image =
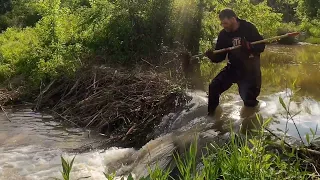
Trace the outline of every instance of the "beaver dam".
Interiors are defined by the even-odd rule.
[[[61,155],[66,159],[70,160],[76,155],[71,174],[71,179],[87,178],[97,180],[106,179],[104,173],[109,174],[116,172],[117,177],[126,176],[131,173],[136,177],[143,177],[149,174],[148,168],[157,166],[161,169],[167,168],[171,170],[170,175],[174,177],[183,175],[181,167],[176,164],[174,154],[178,152],[182,156],[196,138],[198,150],[213,143],[223,147],[232,141],[229,131],[231,127],[238,135],[236,139],[243,139],[244,133],[259,126],[255,113],[265,120],[272,118],[269,125],[266,129],[266,133],[272,132],[271,136],[266,136],[263,142],[276,141],[285,131],[287,135],[284,146],[289,149],[304,144],[311,150],[306,152],[301,149],[294,155],[304,160],[300,164],[302,169],[306,169],[316,177],[319,170],[318,156],[319,136],[318,125],[320,121],[320,78],[319,70],[320,48],[316,46],[301,45],[291,46],[273,46],[268,47],[262,58],[263,87],[258,108],[252,109],[243,108],[242,101],[234,87],[223,95],[220,107],[221,111],[216,118],[206,118],[207,104],[206,86],[223,65],[212,65],[205,62],[201,65],[202,79],[204,86],[202,90],[185,89],[181,78],[172,79],[168,73],[155,73],[155,71],[135,71],[131,73],[126,73],[122,70],[103,67],[88,68],[79,72],[75,79],[59,79],[47,85],[35,98],[34,104],[12,105],[2,106],[0,133],[0,179],[49,179],[53,177],[61,178]],[[216,171],[212,172],[212,177],[230,179],[227,173],[232,171],[231,164],[223,164],[228,157],[238,153],[231,148],[221,152],[229,151],[234,152],[228,155],[221,153],[220,156],[212,157],[211,167],[218,167],[217,162],[222,163]],[[206,166],[207,161],[201,161],[201,153],[207,153],[213,149],[195,152],[195,163],[191,163],[196,171],[191,173],[194,178],[197,172],[207,171]],[[250,155],[235,164],[244,168],[238,174],[238,178],[245,177],[244,171],[251,171],[247,167],[255,157]],[[276,144],[265,147],[266,151],[274,152],[290,162],[295,163],[293,159],[282,153],[283,149]],[[280,96],[294,117],[290,118],[279,98]],[[292,177],[294,173],[283,174],[278,177]],[[259,169],[268,169],[276,167],[259,167]],[[274,173],[266,174],[266,177],[273,177]],[[13,95],[6,93],[2,97],[8,97]],[[292,168],[289,172],[295,172]]]

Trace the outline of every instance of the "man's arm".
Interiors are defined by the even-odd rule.
[[[263,40],[263,38],[260,34],[255,26],[256,25],[254,25],[250,23],[248,23],[248,30],[246,36],[247,36],[247,40],[250,42],[259,41],[259,40]],[[252,47],[251,51],[255,53],[260,53],[264,52],[265,48],[265,44],[263,43],[258,44],[252,45]]]
[[[226,59],[227,52],[224,52],[215,54],[211,51],[213,50],[209,50],[204,54],[212,61],[210,62],[217,63],[221,62]],[[222,34],[222,32],[220,32],[218,37],[216,45],[215,50],[217,50],[221,49],[226,48],[224,41],[226,41],[222,38],[224,38]]]

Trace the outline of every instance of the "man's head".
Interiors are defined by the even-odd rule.
[[[237,17],[234,11],[230,9],[226,9],[222,10],[219,14],[219,18],[221,22],[221,24],[223,27],[227,32],[234,31],[237,27],[238,23],[237,21]]]

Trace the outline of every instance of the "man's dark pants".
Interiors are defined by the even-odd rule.
[[[219,101],[220,95],[231,87],[235,82],[238,86],[238,90],[241,97],[244,102],[244,105],[248,107],[253,107],[257,106],[259,102],[257,99],[260,93],[261,85],[261,79],[260,60],[259,56],[254,58],[247,61],[246,67],[241,70],[238,68],[227,65],[212,81],[209,86],[208,111],[209,115],[213,115],[217,106],[219,105]]]

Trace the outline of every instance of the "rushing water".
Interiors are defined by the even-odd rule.
[[[59,172],[61,164],[60,155],[64,155],[64,151],[78,147],[93,141],[93,139],[88,137],[88,132],[75,128],[66,128],[60,123],[53,121],[52,117],[50,116],[32,112],[32,110],[25,107],[21,110],[8,109],[7,116],[3,113],[1,114],[0,119],[1,126],[0,127],[0,179],[49,179],[49,177],[60,177]],[[100,168],[104,163],[104,162],[99,154],[93,152],[88,154],[84,154],[79,157],[76,163],[76,167],[81,169],[84,174],[99,178],[100,173],[93,173],[104,170]]]
[[[259,109],[247,109],[242,107],[242,103],[235,86],[222,95],[221,112],[219,117],[222,127],[228,128],[228,122],[232,122],[239,130],[254,128],[254,113],[258,112],[265,118],[273,118],[270,128],[275,131],[288,129],[288,135],[299,140],[299,132],[305,142],[306,133],[310,133],[310,128],[315,129],[320,122],[320,46],[272,46],[268,47],[262,58],[263,87],[260,99],[261,103]],[[68,151],[99,139],[99,136],[91,135],[87,131],[77,128],[68,128],[55,121],[49,116],[33,112],[29,109],[24,108],[19,110],[7,109],[11,123],[4,113],[0,114],[0,179],[46,180],[55,177],[61,178],[60,172],[61,168],[60,156],[62,155],[69,160],[75,155]],[[165,116],[161,124],[156,128],[159,138],[150,142],[140,150],[111,148],[107,150],[95,150],[87,153],[77,154],[75,161],[71,179],[77,179],[83,177],[96,180],[105,179],[103,173],[108,171],[117,170],[124,173],[132,171],[137,175],[143,175],[147,172],[141,170],[146,167],[145,162],[150,161],[161,160],[160,165],[164,166],[168,164],[172,158],[170,152],[179,146],[190,141],[190,130],[197,125],[206,125],[212,123],[212,119],[206,119],[207,94],[201,91],[192,91],[188,94],[194,98],[189,104],[189,108],[178,114],[170,114]],[[279,100],[280,95],[288,104],[293,82],[295,82],[295,88],[300,88],[290,105],[290,110],[293,114],[300,112],[293,120],[287,120],[286,113]],[[204,63],[202,69],[205,82],[209,82],[219,71],[223,65],[210,65]],[[217,134],[211,130],[205,130],[199,134],[211,141],[216,140]],[[178,133],[172,133],[173,130],[179,130]],[[320,136],[319,130],[316,136]]]

